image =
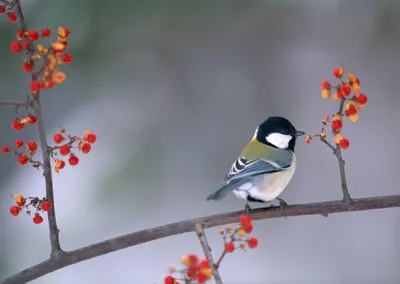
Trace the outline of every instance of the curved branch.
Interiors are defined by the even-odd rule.
[[[83,261],[123,249],[167,237],[195,231],[195,225],[201,223],[205,229],[238,222],[240,215],[244,214],[244,211],[231,212],[182,221],[139,231],[103,241],[72,251],[66,252],[56,259],[50,259],[22,271],[0,282],[0,284],[23,284],[60,269],[77,263]],[[350,212],[379,209],[395,207],[400,207],[400,195],[387,196],[353,199],[351,203],[345,203],[341,200],[332,201],[292,205],[285,207],[285,216],[320,215],[326,216],[333,213]],[[250,214],[253,220],[259,220],[283,217],[278,207],[272,208],[262,208],[252,210]]]

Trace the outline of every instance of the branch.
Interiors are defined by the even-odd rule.
[[[22,271],[0,282],[0,284],[23,284],[60,269],[83,261],[123,249],[167,237],[195,231],[195,225],[199,223],[203,225],[203,228],[210,228],[238,222],[240,215],[245,214],[244,210],[208,216],[195,219],[191,219],[143,230],[113,238],[75,250],[63,253],[59,258],[50,259]],[[350,212],[370,210],[396,207],[400,207],[400,195],[387,196],[353,199],[351,203],[345,203],[341,200],[332,201],[292,205],[285,207],[285,216],[321,215],[326,216],[333,213]],[[259,220],[283,217],[280,211],[279,207],[253,209],[250,214],[253,220]]]
[[[196,232],[204,252],[205,256],[212,271],[216,284],[223,284],[221,277],[218,272],[217,267],[213,259],[211,251],[211,247],[210,247],[206,238],[206,237],[203,226],[200,222],[195,225],[195,230]]]
[[[13,106],[18,108],[19,107],[27,107],[33,105],[29,102],[25,101],[26,102],[22,101],[0,101],[0,106]]]
[[[50,154],[47,143],[44,123],[40,101],[40,93],[38,92],[33,95],[34,99],[33,100],[35,113],[37,120],[39,140],[42,153],[44,175],[46,191],[46,199],[50,202],[51,206],[48,212],[48,219],[51,250],[51,258],[56,258],[61,256],[63,252],[60,245],[59,236],[59,232],[56,219],[54,197]],[[27,28],[21,6],[20,0],[15,0],[14,5],[15,12],[19,21],[20,29],[26,32]],[[32,80],[36,80],[39,75],[32,73]],[[32,48],[28,48],[28,53],[29,59],[32,52]],[[34,61],[30,60],[33,67]],[[30,40],[31,45],[32,47],[32,43]]]

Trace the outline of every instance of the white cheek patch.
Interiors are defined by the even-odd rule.
[[[287,147],[288,149],[289,143],[293,137],[291,135],[278,133],[272,133],[267,136],[266,135],[266,140],[273,145],[281,149],[286,149]]]

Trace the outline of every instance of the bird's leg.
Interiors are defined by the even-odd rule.
[[[278,200],[281,214],[281,216],[285,216],[285,218],[286,219],[287,219],[287,215],[286,217],[284,213],[284,207],[288,206],[288,205],[284,200],[280,198],[275,198]]]
[[[250,214],[252,209],[251,208],[249,204],[248,203],[247,201],[245,207],[245,212],[248,214]]]

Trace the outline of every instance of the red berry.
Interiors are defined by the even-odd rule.
[[[22,49],[22,47],[20,43],[21,42],[15,41],[11,43],[10,48],[11,52],[16,53],[20,52]]]
[[[23,71],[26,72],[31,72],[32,70],[32,65],[28,63],[23,63],[22,68]]]
[[[32,124],[36,123],[37,120],[35,115],[28,115],[29,121],[28,119],[28,124]]]
[[[39,224],[43,222],[43,218],[38,214],[35,214],[34,218],[33,216],[33,221],[35,224]]]
[[[24,31],[22,30],[17,30],[16,35],[17,39],[22,39],[24,35]]]
[[[30,87],[31,91],[36,92],[38,92],[40,89],[40,82],[36,80],[32,80],[30,84]]]
[[[3,146],[2,149],[2,153],[6,153],[10,151],[10,150],[7,146]]]
[[[70,153],[70,149],[71,149],[70,145],[64,145],[60,147],[59,151],[62,156],[65,156],[69,154]]]
[[[235,246],[233,242],[229,242],[231,243],[226,243],[225,246],[225,251],[231,253],[229,252],[233,252],[235,250]]]
[[[351,116],[357,113],[357,108],[354,106],[349,106],[347,110],[346,109],[346,114],[347,116]]]
[[[36,151],[38,147],[37,143],[34,141],[31,140],[27,142],[27,146],[30,152],[36,152]]]
[[[19,139],[17,139],[15,143],[17,149],[18,148],[19,148],[23,146],[24,144],[23,140]]]
[[[191,265],[196,265],[198,263],[199,259],[197,255],[193,254],[189,254],[187,257]]]
[[[42,37],[48,37],[52,34],[51,33],[50,29],[46,28],[43,28],[41,32]]]
[[[332,86],[331,85],[328,81],[323,81],[321,84],[321,90],[328,89]]]
[[[337,90],[336,94],[337,98],[341,99],[344,98],[343,92],[341,90]]]
[[[17,20],[17,16],[15,12],[9,12],[7,16],[9,21],[12,22],[16,22]]]
[[[349,148],[350,143],[348,139],[344,138],[342,140],[341,138],[339,145],[342,149],[346,149]]]
[[[64,29],[65,34],[65,38],[67,38],[70,34],[70,30],[69,29],[64,27],[63,29]]]
[[[197,283],[201,284],[206,282],[207,281],[207,277],[203,274],[199,273],[201,274],[197,275]]]
[[[204,259],[200,261],[199,266],[201,268],[209,268],[209,264],[207,259]]]
[[[164,279],[165,284],[174,284],[175,282],[175,278],[171,276],[166,276]]]
[[[20,120],[14,120],[12,123],[12,128],[17,131],[19,131],[23,129],[25,125],[25,124],[20,122]]]
[[[253,248],[257,247],[258,243],[258,239],[255,237],[251,237],[248,241],[248,246],[249,248]]]
[[[51,207],[51,205],[49,201],[43,201],[41,205],[41,209],[44,211],[48,211]]]
[[[34,41],[38,40],[39,36],[39,35],[38,31],[34,30],[31,30],[27,32],[28,37],[33,41]]]
[[[343,74],[342,70],[344,70],[340,68],[336,68],[333,70],[333,74],[336,78],[340,78]]]
[[[70,53],[66,53],[64,54],[62,59],[63,59],[64,64],[70,64],[72,61],[72,55]]]
[[[191,266],[193,267],[189,267],[186,273],[188,278],[192,279],[192,278],[196,277],[197,273],[197,270],[195,266]]]
[[[344,95],[345,97],[346,95],[346,97],[350,95],[351,91],[351,89],[349,85],[347,84],[341,84],[340,88]]]
[[[87,141],[92,144],[96,142],[97,138],[98,137],[94,134],[92,133],[87,136]]]
[[[338,131],[342,129],[343,125],[342,121],[340,120],[335,120],[333,121],[332,122],[332,127],[333,129]]]
[[[16,216],[20,213],[20,210],[18,206],[11,206],[9,212],[10,210],[10,213],[11,215]]]
[[[58,144],[62,142],[63,141],[63,137],[61,133],[57,133],[55,134],[54,134],[53,138],[54,142]]]
[[[6,7],[4,5],[0,5],[0,14],[4,14],[6,10]]]
[[[75,155],[71,155],[68,160],[69,164],[72,166],[76,166],[79,162],[79,158]]]
[[[246,214],[240,216],[240,222],[243,227],[245,227],[251,225],[252,220],[250,216],[248,215],[244,215]]]
[[[54,82],[50,79],[47,81],[41,82],[41,87],[44,89],[49,89],[53,87],[54,86]]]
[[[81,151],[86,154],[90,152],[91,148],[91,145],[88,143],[84,143],[81,148]]]
[[[30,44],[29,40],[25,39],[22,41],[22,46],[23,48],[27,48],[31,45]]]
[[[364,94],[359,94],[358,98],[357,99],[359,104],[361,105],[365,105],[367,103],[368,99],[366,95]]]
[[[251,225],[243,226],[244,231],[248,234],[252,232],[253,230],[253,226],[250,224]]]
[[[19,202],[16,202],[19,207],[23,207],[26,203],[26,200],[25,199],[21,199],[23,200]]]
[[[26,154],[22,154],[18,156],[18,163],[22,166],[26,164],[29,160],[28,156],[24,155]]]

